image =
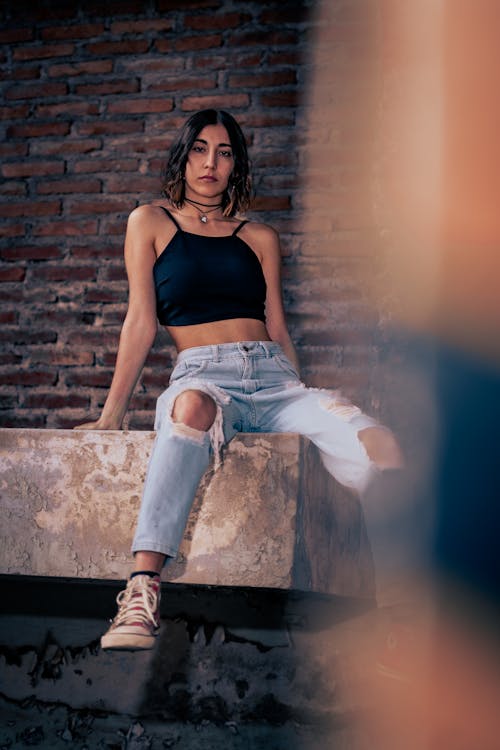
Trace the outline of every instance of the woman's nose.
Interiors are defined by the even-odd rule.
[[[216,154],[215,150],[207,149],[205,161],[205,166],[211,168],[215,168],[216,164]]]

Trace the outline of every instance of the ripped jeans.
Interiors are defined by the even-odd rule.
[[[155,551],[174,558],[177,554],[197,488],[213,453],[218,464],[221,448],[238,432],[296,432],[308,437],[320,450],[325,468],[341,483],[362,493],[377,470],[358,437],[359,430],[380,425],[335,392],[305,387],[278,343],[250,341],[197,347],[184,350],[179,355],[167,390],[158,398],[155,425],[157,433],[146,476],[141,507],[132,551]],[[171,415],[175,400],[183,391],[192,389],[201,391],[212,397],[216,404],[216,419],[208,432],[202,432],[172,420]]]

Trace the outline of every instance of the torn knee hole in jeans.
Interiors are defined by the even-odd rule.
[[[215,469],[222,463],[222,447],[225,441],[223,427],[223,420],[222,403],[230,403],[230,397],[221,389],[210,383],[206,383],[195,378],[191,378],[189,383],[184,383],[184,387],[172,393],[171,397],[167,405],[167,413],[172,425],[173,434],[193,440],[198,443],[202,444],[208,431],[208,433],[214,456]],[[216,415],[213,423],[207,432],[200,431],[185,424],[180,422],[174,422],[172,416],[175,400],[184,390],[193,390],[199,390],[208,395],[214,400],[216,407]]]
[[[361,409],[351,403],[348,399],[344,397],[337,391],[322,391],[323,396],[319,399],[319,404],[324,410],[333,414],[337,417],[347,422],[351,421],[353,418],[362,414]]]
[[[172,434],[189,439],[201,445],[204,442],[207,432],[199,430],[183,423],[184,422],[176,422],[171,419],[172,425]]]

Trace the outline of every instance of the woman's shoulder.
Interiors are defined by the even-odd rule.
[[[136,223],[149,222],[153,219],[165,217],[165,208],[161,202],[150,202],[152,203],[142,204],[134,208],[129,215],[129,221]]]
[[[262,242],[276,242],[279,236],[276,230],[271,226],[262,222],[259,222],[244,218],[240,219],[246,222],[242,229],[249,238],[253,238],[257,241]]]

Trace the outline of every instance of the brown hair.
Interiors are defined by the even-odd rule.
[[[234,118],[228,113],[222,110],[206,109],[194,113],[184,124],[171,147],[163,175],[162,193],[176,208],[181,208],[185,198],[185,186],[184,182],[186,163],[191,149],[197,137],[206,125],[222,124],[228,132],[234,159],[234,167],[229,179],[227,187],[222,197],[222,210],[224,216],[232,216],[247,209],[251,199],[251,185],[250,168],[246,144],[242,130]]]

